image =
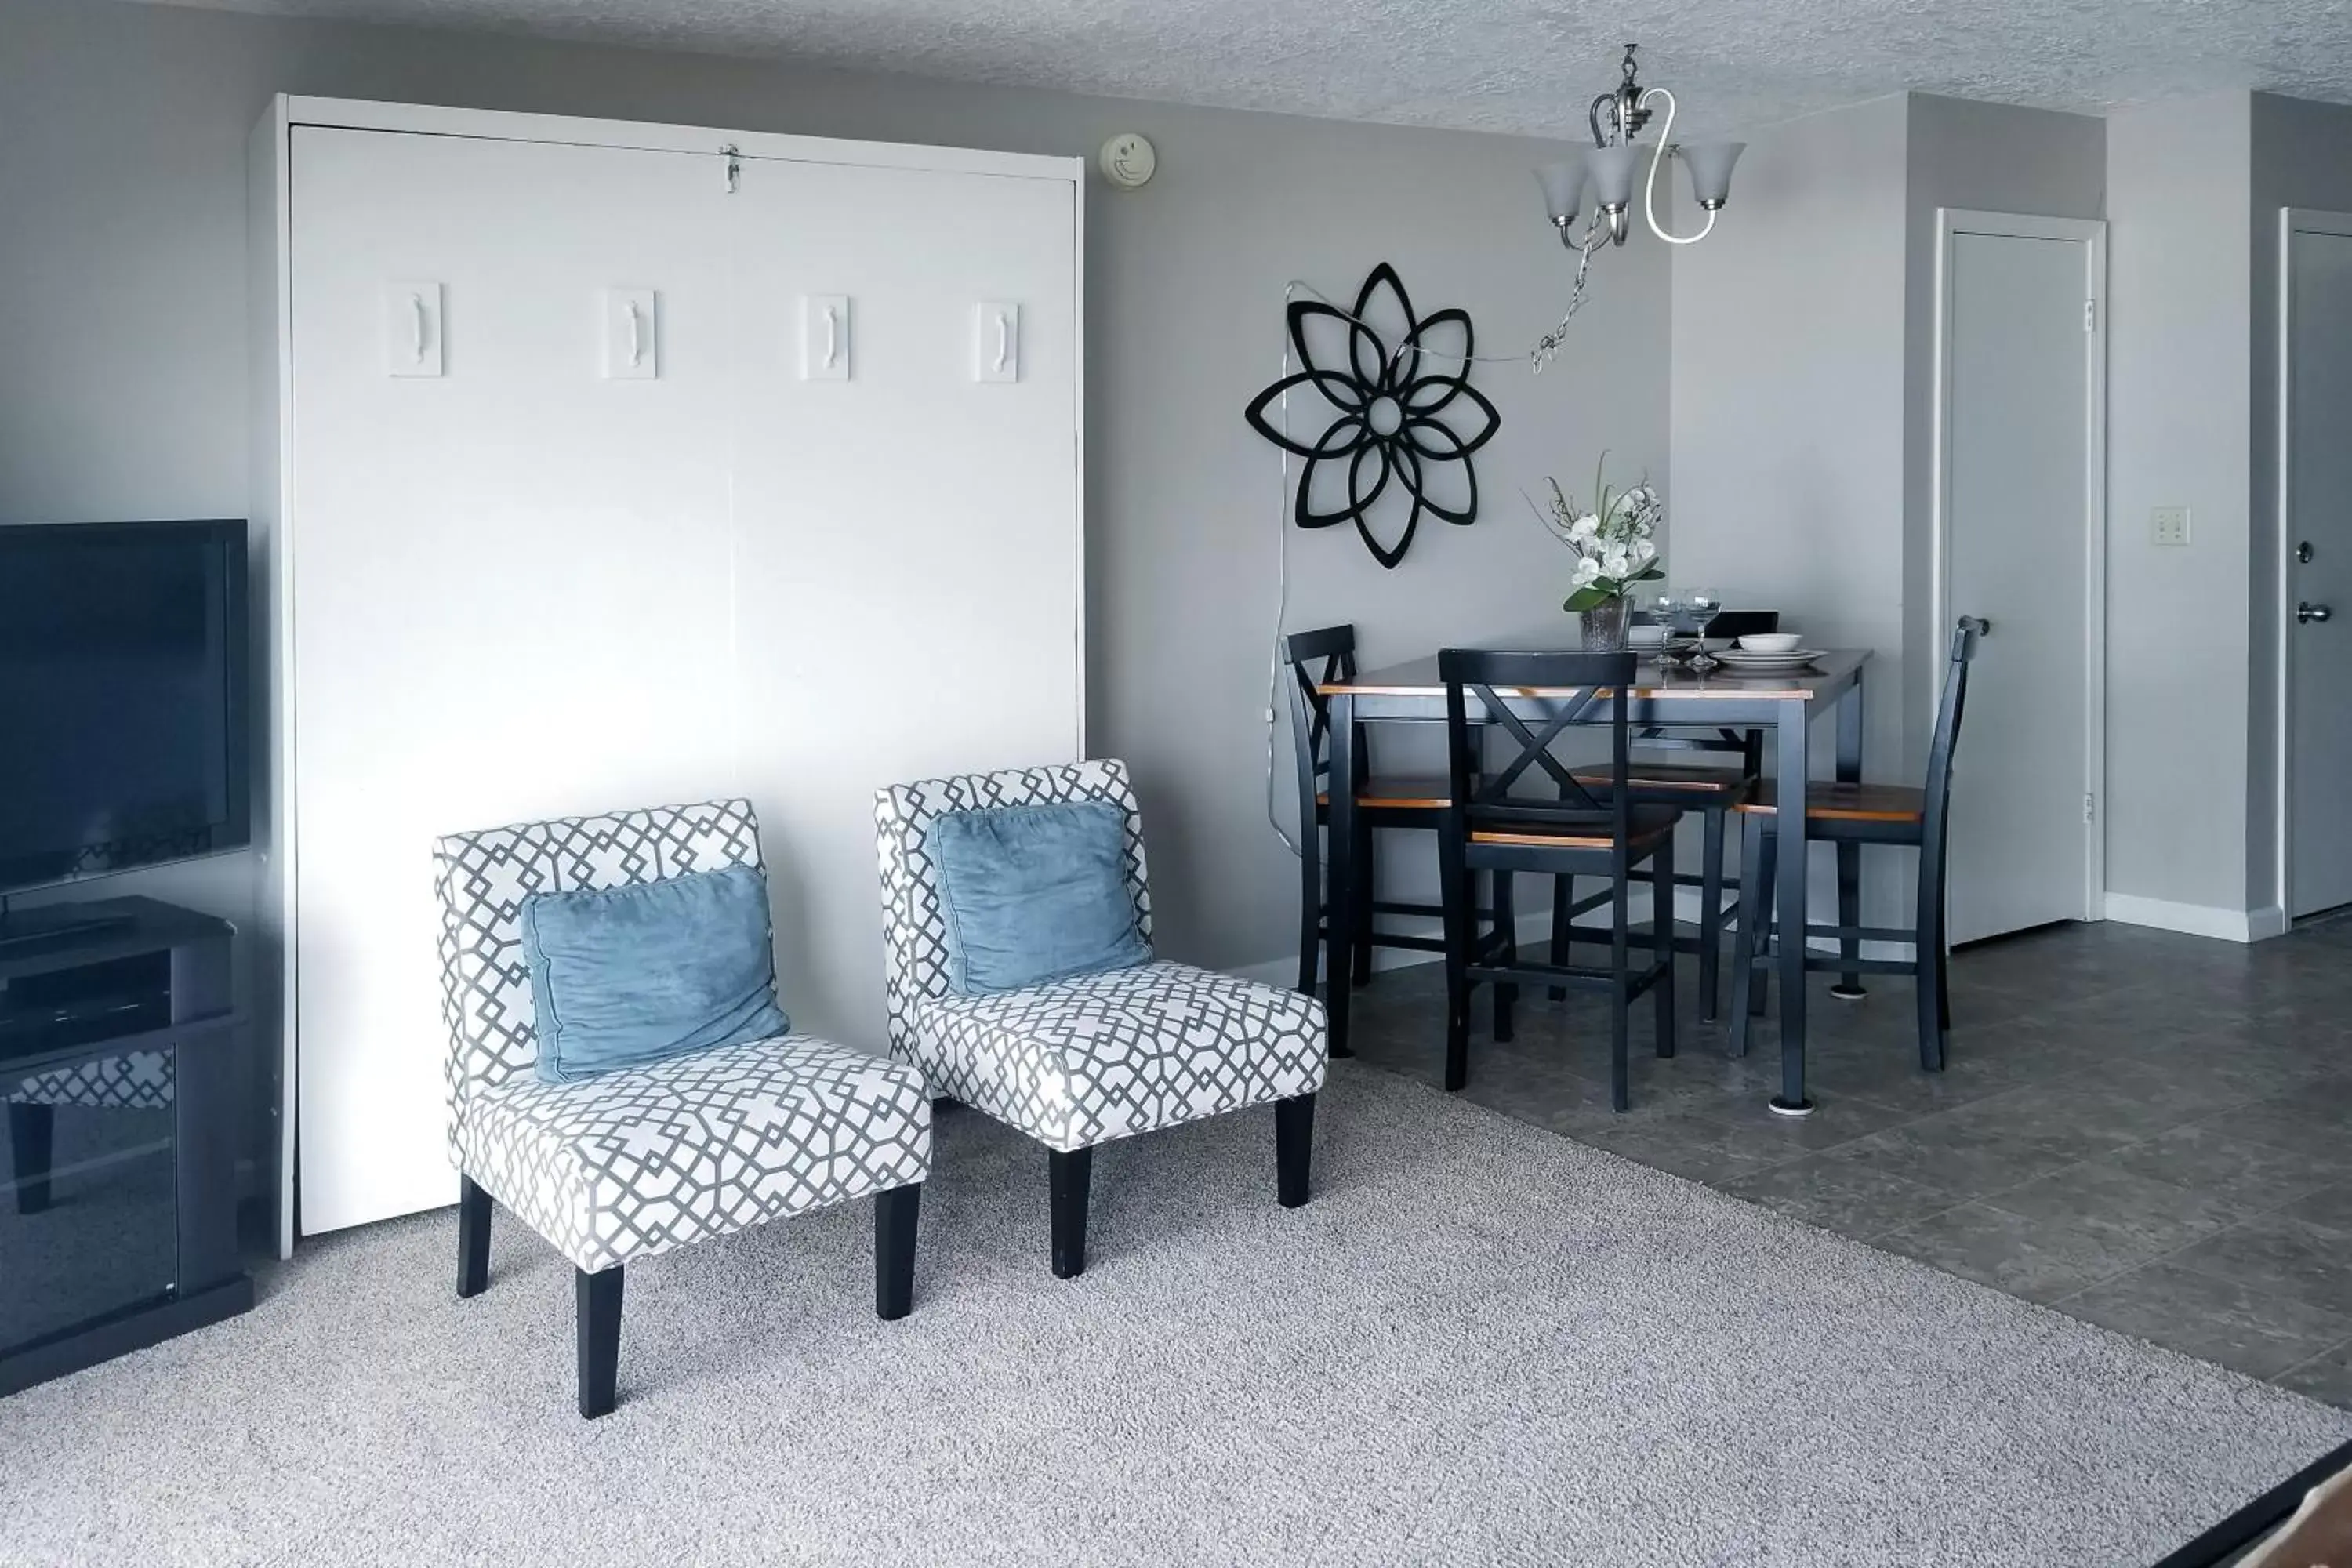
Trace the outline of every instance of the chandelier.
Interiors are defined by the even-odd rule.
[[[1737,142],[1677,145],[1670,141],[1676,107],[1673,93],[1663,88],[1641,86],[1637,79],[1636,45],[1625,45],[1619,87],[1593,98],[1587,116],[1594,146],[1576,156],[1537,170],[1549,216],[1567,247],[1589,254],[1604,222],[1612,243],[1622,246],[1629,236],[1633,182],[1644,152],[1649,157],[1643,192],[1643,216],[1660,240],[1675,245],[1695,243],[1710,234],[1727,196],[1732,170],[1746,144]],[[1671,156],[1686,168],[1697,204],[1707,216],[1697,233],[1679,236],[1669,232],[1658,222],[1654,203],[1659,163]],[[1653,100],[1664,100],[1665,113],[1656,142],[1645,147],[1635,141],[1653,117]],[[1575,222],[1588,194],[1596,208],[1591,226],[1580,237]]]

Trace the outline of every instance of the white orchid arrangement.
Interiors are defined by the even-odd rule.
[[[1604,482],[1606,451],[1596,468],[1592,507],[1584,510],[1570,500],[1555,479],[1546,479],[1551,495],[1549,507],[1536,507],[1539,520],[1577,554],[1572,593],[1563,604],[1564,610],[1578,614],[1630,594],[1634,584],[1664,577],[1654,536],[1663,520],[1663,502],[1645,480],[1629,489],[1615,492]]]

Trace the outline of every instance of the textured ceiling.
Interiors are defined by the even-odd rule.
[[[845,66],[1153,100],[1423,125],[1559,135],[1577,128],[1585,100],[1614,81],[1617,43],[1641,41],[1647,79],[1674,88],[1686,106],[1678,132],[1727,134],[1906,88],[2080,111],[2158,98],[2246,87],[2352,102],[2352,6],[2340,0],[1625,0],[1612,5],[1547,0],[194,0],[256,10],[510,31],[716,52],[772,54]]]

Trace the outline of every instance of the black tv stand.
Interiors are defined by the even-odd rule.
[[[51,946],[70,947],[98,935],[121,932],[137,926],[136,915],[119,912],[90,912],[110,909],[109,905],[60,904],[31,910],[0,912],[0,959],[23,955],[35,950]]]
[[[234,929],[226,921],[143,898],[20,910],[0,929],[0,1094],[8,1161],[0,1167],[0,1252],[17,1262],[0,1296],[0,1395],[229,1317],[251,1307],[254,1289],[237,1246],[236,1051],[244,1027],[230,1001]]]

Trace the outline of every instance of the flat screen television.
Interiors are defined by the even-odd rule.
[[[17,889],[239,847],[250,837],[246,526],[242,520],[0,526],[0,889]]]

